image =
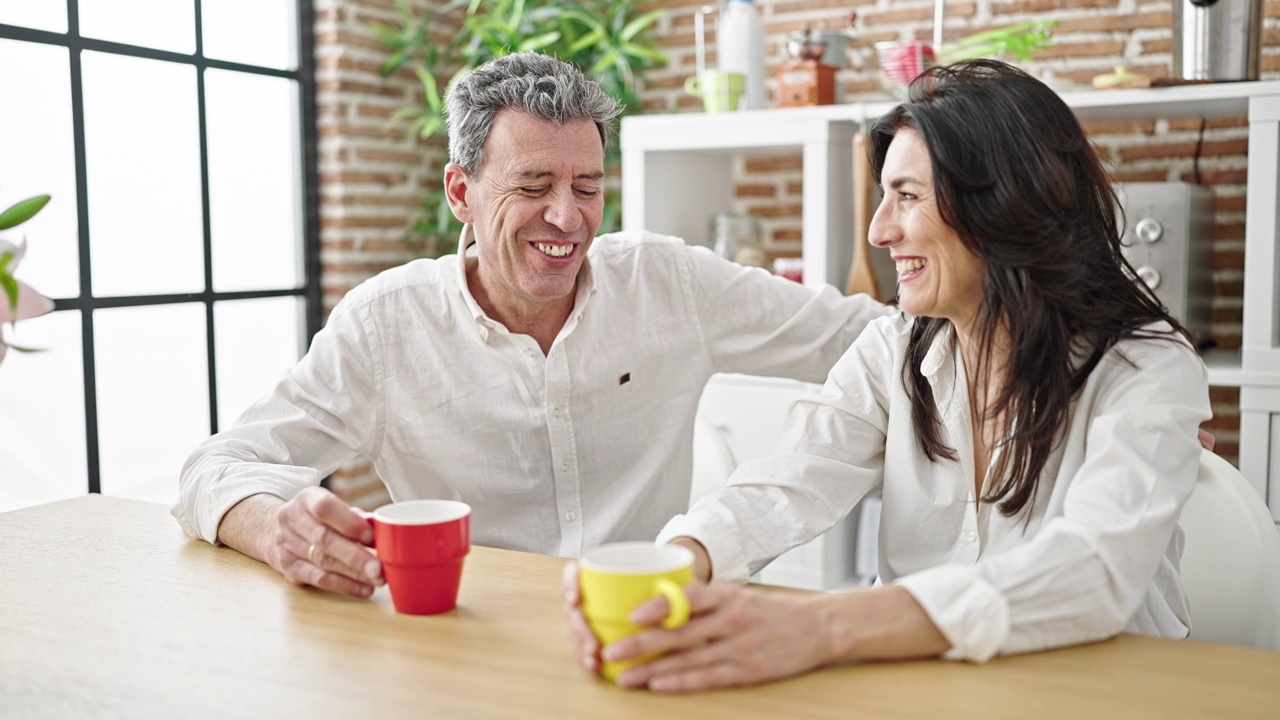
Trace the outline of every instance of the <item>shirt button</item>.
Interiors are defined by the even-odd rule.
[[[571,522],[575,520],[577,516],[575,512],[571,511],[565,513],[566,520]]]
[[[533,357],[533,350],[529,348],[526,348],[525,353],[527,357]]]
[[[966,537],[967,541],[971,542],[975,542],[977,539],[977,534],[971,531],[966,533]]]
[[[558,406],[553,408],[553,416],[558,418],[560,415],[560,410]]]
[[[568,464],[569,463],[566,462],[562,463],[562,471],[563,471],[567,472],[568,468]]]

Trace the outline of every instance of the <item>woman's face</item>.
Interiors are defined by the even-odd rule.
[[[897,131],[888,149],[881,175],[884,197],[872,220],[869,237],[872,246],[889,248],[896,265],[900,308],[911,315],[948,319],[963,331],[977,312],[983,291],[982,261],[964,246],[955,231],[941,219],[934,193],[932,169],[927,148],[921,136],[912,128],[904,127]]]

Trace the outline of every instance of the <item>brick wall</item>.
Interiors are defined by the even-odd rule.
[[[320,151],[323,290],[327,309],[361,280],[415,256],[402,241],[423,188],[439,182],[445,153],[440,142],[421,142],[386,124],[393,109],[418,96],[416,80],[407,72],[385,80],[376,72],[383,55],[369,21],[395,22],[393,0],[316,0],[317,66]],[[1110,72],[1118,63],[1149,76],[1168,76],[1171,62],[1173,6],[1166,0],[979,0],[947,3],[943,32],[949,40],[980,30],[1033,20],[1058,19],[1054,44],[1024,66],[1034,73],[1049,72],[1084,89],[1094,75]],[[1202,182],[1215,192],[1217,213],[1214,246],[1213,334],[1222,348],[1240,347],[1247,128],[1244,118],[1207,123],[1200,164]],[[755,0],[765,24],[767,64],[784,62],[787,33],[807,27],[841,27],[850,9],[858,13],[855,25],[863,48],[876,41],[932,38],[933,0]],[[1197,121],[1153,121],[1097,125],[1087,128],[1119,181],[1194,181],[1193,156],[1200,128]],[[801,166],[798,154],[742,160],[736,170],[737,209],[761,216],[772,255],[798,254],[800,248]],[[647,0],[642,7],[667,9],[654,34],[670,57],[669,65],[649,72],[642,96],[647,112],[698,112],[698,100],[683,93],[683,82],[695,67],[694,12],[705,3],[694,0]],[[867,51],[854,47],[837,78],[848,100],[887,100]],[[370,507],[386,498],[368,463],[357,463],[339,473],[333,487],[354,503]],[[1234,458],[1238,440],[1238,391],[1216,387],[1212,393],[1219,452]],[[1267,0],[1262,68],[1265,79],[1280,78],[1280,0]],[[416,13],[439,4],[436,0],[407,0]],[[446,23],[440,35],[453,31]]]
[[[420,86],[411,72],[384,79],[377,70],[385,56],[370,22],[394,25],[397,17],[393,0],[316,0],[316,60],[319,152],[322,284],[326,314],[349,289],[383,270],[417,257],[416,251],[404,241],[424,188],[439,182],[446,156],[442,142],[425,142],[406,136],[404,129],[388,126],[389,117],[396,108],[421,98]],[[370,509],[388,498],[369,461],[362,460],[346,466],[333,477],[332,488],[352,503]],[[408,0],[407,5],[419,13],[436,2]]]

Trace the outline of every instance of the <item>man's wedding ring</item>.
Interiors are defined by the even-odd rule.
[[[308,549],[307,558],[310,563],[315,564],[315,554],[316,546],[315,544],[311,544]]]

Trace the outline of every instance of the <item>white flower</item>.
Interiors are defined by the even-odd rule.
[[[4,291],[0,295],[0,362],[2,362],[9,346],[3,336],[3,328],[5,324],[14,325],[17,321],[39,316],[51,312],[55,306],[50,299],[24,283],[16,280],[13,275],[25,253],[27,245],[25,239],[17,246],[0,238],[0,259],[8,257],[7,262],[0,261],[0,286],[4,286]],[[16,304],[11,306],[9,295],[10,288],[16,288],[17,293]]]

